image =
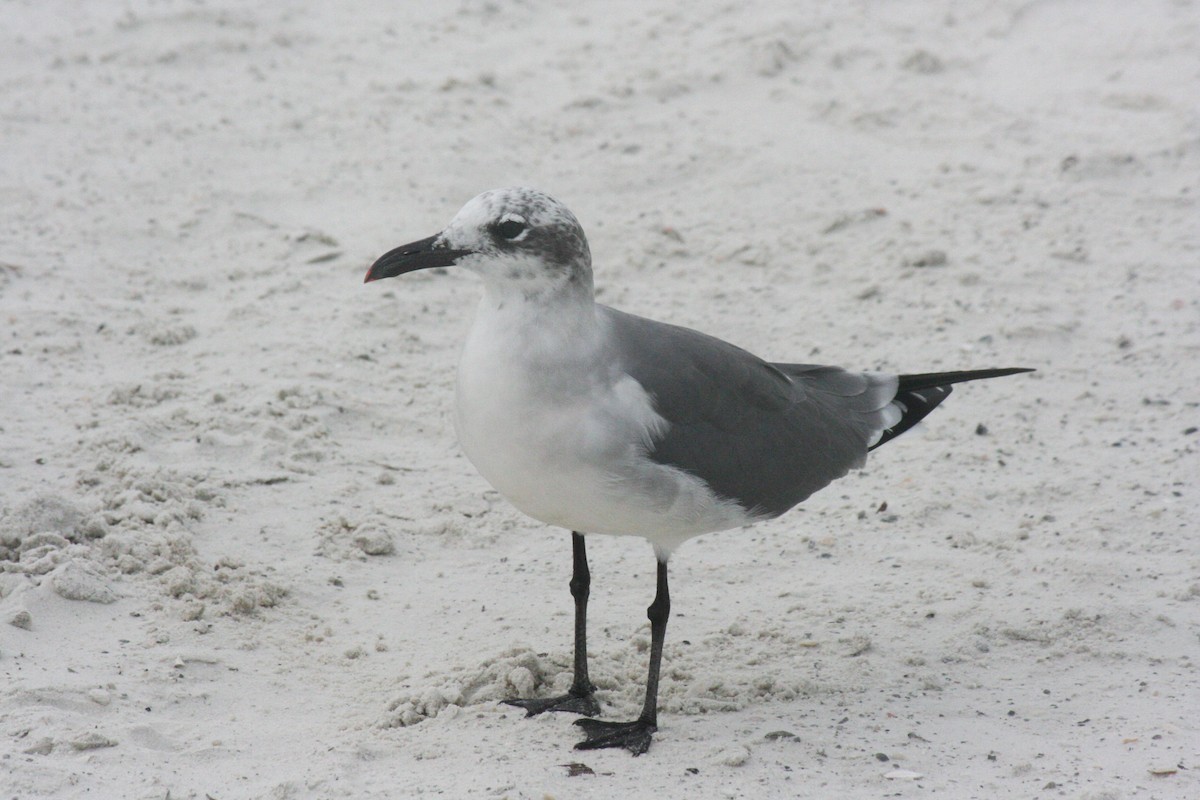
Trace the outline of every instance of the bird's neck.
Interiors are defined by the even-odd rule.
[[[581,287],[561,285],[554,291],[539,291],[534,287],[514,287],[511,283],[501,284],[485,282],[485,291],[478,308],[471,336],[476,348],[502,347],[531,363],[574,357],[593,348],[602,336],[596,305],[589,285],[584,292]]]
[[[590,269],[586,272],[574,272],[569,274],[522,279],[518,278],[484,276],[484,306],[498,312],[507,312],[522,315],[531,319],[547,315],[557,316],[579,314],[590,316],[594,314],[594,293]]]

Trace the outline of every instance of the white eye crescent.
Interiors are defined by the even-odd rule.
[[[503,216],[499,222],[494,225],[494,230],[497,235],[505,240],[514,241],[518,241],[523,238],[528,229],[525,219],[519,215],[510,213]]]

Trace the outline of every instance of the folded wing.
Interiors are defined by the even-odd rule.
[[[607,309],[624,370],[642,385],[669,426],[650,445],[646,454],[655,461],[681,469],[704,480],[715,493],[758,515],[775,517],[864,462],[868,448],[901,416],[891,403],[899,386],[897,376],[850,372],[834,367],[769,363],[740,348],[698,332]]]

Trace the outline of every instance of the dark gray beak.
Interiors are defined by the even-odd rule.
[[[450,249],[442,245],[437,245],[440,234],[392,249],[377,260],[370,268],[365,276],[364,283],[370,282],[428,268],[452,266],[460,257],[470,254],[471,251]]]

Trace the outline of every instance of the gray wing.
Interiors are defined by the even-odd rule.
[[[610,319],[622,367],[652,396],[657,413],[670,423],[666,431],[652,442],[647,455],[657,462],[677,467],[704,480],[716,493],[758,515],[777,516],[865,461],[867,449],[893,420],[886,409],[898,391],[896,376],[849,372],[833,367],[768,363],[734,345],[692,330],[649,320],[602,307]]]

